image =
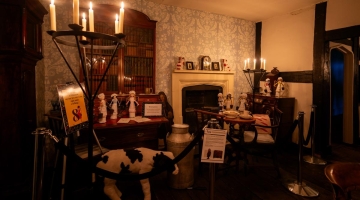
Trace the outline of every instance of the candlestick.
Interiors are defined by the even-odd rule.
[[[124,18],[124,4],[122,1],[121,4],[119,19],[119,33],[123,33]]]
[[[87,30],[86,23],[85,13],[83,13],[83,17],[82,22],[83,29],[81,30],[86,31]],[[82,36],[82,40],[86,40],[86,37],[84,36]]]
[[[115,27],[115,34],[118,34],[119,32],[119,27],[118,14],[116,14]]]
[[[79,24],[79,0],[73,0],[73,23],[75,24]]]
[[[92,9],[92,2],[90,2],[89,17],[89,30],[90,32],[94,32],[94,13]]]
[[[50,24],[51,30],[56,31],[56,14],[55,9],[54,0],[51,0],[50,9]]]

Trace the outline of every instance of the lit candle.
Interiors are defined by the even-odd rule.
[[[54,31],[56,31],[56,16],[55,9],[54,0],[51,0],[50,9],[50,27],[51,27],[50,29]]]
[[[124,18],[124,4],[122,1],[121,4],[119,19],[119,33],[123,33]]]
[[[260,64],[260,69],[262,69],[263,62],[263,58],[261,58],[260,61],[261,61]]]
[[[246,59],[244,62],[244,71],[246,68]]]
[[[265,71],[266,67],[265,69],[265,64],[266,60],[264,58],[263,64],[263,68]]]
[[[82,23],[83,29],[81,30],[86,31],[87,30],[86,23],[85,13],[83,13]],[[82,36],[82,40],[86,40],[86,37],[84,36]]]
[[[92,9],[92,2],[90,2],[89,17],[89,30],[90,32],[94,32],[94,13]]]
[[[73,0],[73,24],[79,24],[79,0]]]
[[[118,14],[116,14],[115,27],[115,34],[118,34],[119,32],[119,27]]]
[[[255,70],[256,63],[256,59],[254,59],[254,68]]]

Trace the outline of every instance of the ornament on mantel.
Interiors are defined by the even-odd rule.
[[[220,59],[221,64],[221,68],[220,71],[231,71],[231,69],[228,63],[227,59]]]
[[[185,58],[183,57],[179,57],[179,58],[178,62],[176,66],[176,70],[182,70],[185,62]]]

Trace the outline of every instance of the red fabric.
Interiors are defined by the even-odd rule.
[[[271,126],[271,124],[269,116],[266,114],[253,114],[253,118],[256,120],[255,123],[256,124],[268,126]],[[256,127],[258,133],[261,134],[271,134],[272,132],[271,128]]]

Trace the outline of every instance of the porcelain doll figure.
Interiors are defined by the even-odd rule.
[[[117,93],[116,95],[115,93],[111,95],[111,97],[112,99],[110,104],[111,108],[113,111],[112,116],[111,114],[110,119],[117,119],[118,113],[118,108],[120,105],[120,103],[117,98]]]
[[[218,100],[219,110],[221,111],[223,108],[223,104],[224,100],[223,95],[222,93],[218,93]]]
[[[131,90],[129,93],[129,97],[127,102],[126,105],[129,106],[129,116],[130,118],[134,118],[136,114],[136,106],[140,105],[139,104],[136,100],[135,96],[136,94],[134,90]]]
[[[230,93],[229,92],[224,100],[223,107],[224,105],[225,110],[231,110],[233,107],[233,102],[232,97]]]
[[[281,97],[283,95],[285,88],[284,82],[282,78],[283,77],[278,77],[277,81],[275,82],[274,87],[276,87],[276,92],[275,96],[277,97]]]
[[[241,93],[239,97],[239,105],[238,110],[241,114],[242,113],[246,110],[247,102],[247,94],[245,93]]]
[[[272,90],[271,92],[270,79],[268,78],[267,77],[265,81],[264,88],[265,96],[271,96],[271,94]]]
[[[101,123],[106,123],[107,110],[106,105],[105,97],[104,93],[101,93],[97,96],[100,101],[99,108],[98,106],[99,112],[99,117],[98,122]]]

